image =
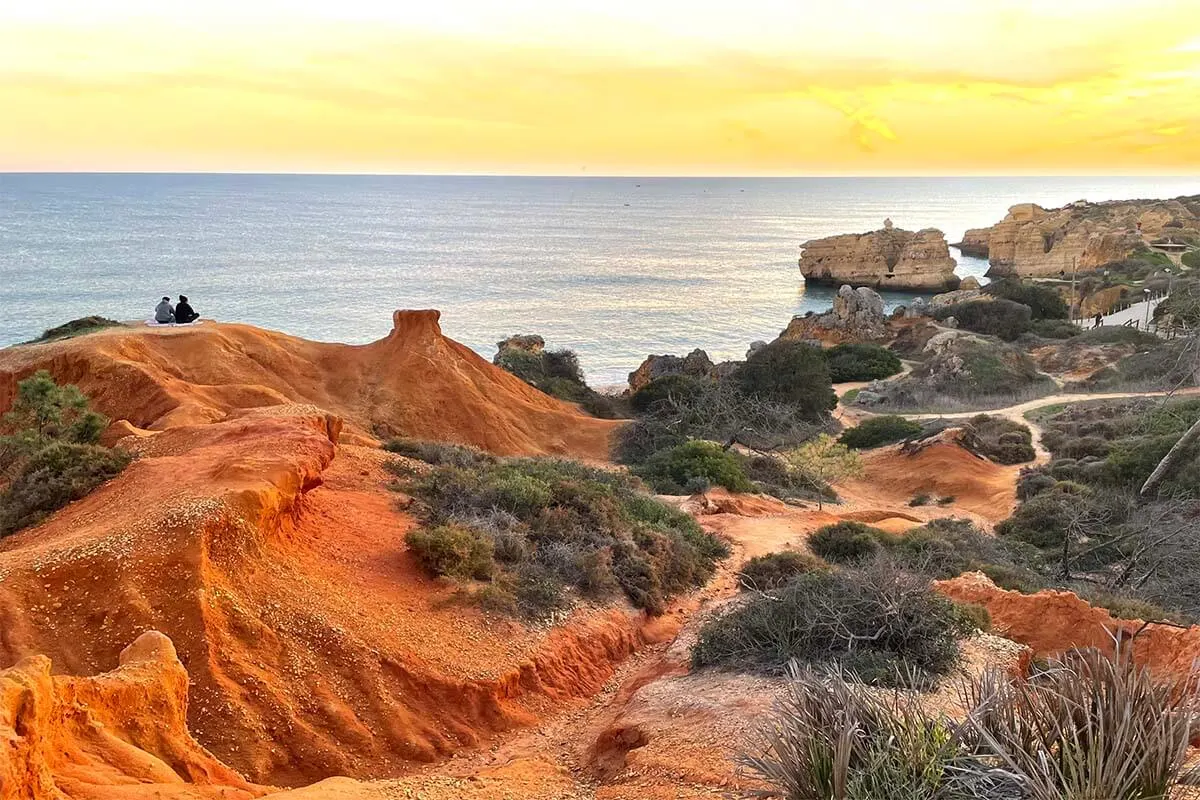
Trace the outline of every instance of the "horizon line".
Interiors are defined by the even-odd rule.
[[[1123,178],[1200,178],[1200,171],[1175,173],[1150,172],[1144,173],[1129,172],[1099,173],[1076,172],[1068,173],[1003,172],[955,173],[799,173],[778,174],[746,173],[673,173],[669,174],[620,172],[605,173],[527,172],[389,172],[320,170],[304,171],[258,170],[126,170],[94,169],[64,170],[26,169],[0,169],[0,175],[215,175],[302,177],[445,177],[498,178],[598,178],[657,179],[795,179],[828,178],[862,179],[907,178]]]

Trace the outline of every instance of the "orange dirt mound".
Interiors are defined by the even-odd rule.
[[[913,452],[905,452],[895,445],[866,453],[863,458],[864,473],[858,478],[840,483],[838,488],[862,497],[869,497],[878,504],[905,505],[914,495],[923,494],[941,497],[955,497],[954,506],[971,512],[990,522],[998,522],[1010,516],[1015,504],[1015,483],[1017,468],[1001,466],[972,454],[951,438],[931,441]]]
[[[1143,620],[1114,619],[1105,609],[1094,607],[1071,592],[1045,590],[1028,595],[999,588],[981,573],[968,573],[950,580],[935,582],[936,588],[953,600],[980,604],[987,608],[997,633],[1032,648],[1034,656],[1054,655],[1073,648],[1092,647],[1111,653],[1117,641],[1133,637],[1134,654],[1137,661],[1163,673],[1187,675],[1200,656],[1200,626],[1178,627],[1163,625],[1150,625],[1143,628]]]
[[[115,664],[122,646],[150,628],[170,635],[194,682],[188,722],[198,740],[225,762],[263,783],[298,785],[334,775],[395,776],[416,762],[436,759],[536,717],[543,705],[591,694],[607,680],[617,663],[641,644],[641,616],[620,611],[580,612],[559,629],[533,630],[452,602],[453,588],[425,577],[404,546],[404,533],[416,523],[396,508],[379,449],[342,446],[334,459],[339,420],[309,406],[251,410],[221,423],[180,427],[122,442],[140,455],[123,474],[42,524],[0,541],[0,668],[39,653],[73,674],[94,674]]]
[[[187,731],[188,676],[169,639],[158,632],[146,632],[120,654],[120,666],[111,672],[91,678],[52,677],[50,659],[34,655],[0,674],[0,800],[48,800],[55,798],[110,800],[150,798],[221,798],[225,800],[244,800],[265,794],[267,790],[250,784],[205,751]]]
[[[573,406],[546,395],[441,334],[438,311],[396,311],[388,338],[363,346],[314,342],[241,324],[208,323],[194,328],[121,327],[58,342],[15,347],[0,351],[0,413],[10,407],[17,382],[40,369],[48,369],[59,382],[79,385],[100,411],[135,428],[156,430],[226,419],[235,410],[291,403],[313,404],[345,418],[359,442],[376,435],[401,435],[473,445],[504,455],[561,454],[599,460],[608,459],[610,435],[619,423],[591,418]]]

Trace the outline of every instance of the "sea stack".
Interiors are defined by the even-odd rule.
[[[808,241],[802,247],[799,263],[801,272],[808,282],[888,290],[928,292],[939,292],[956,288],[959,280],[954,273],[956,262],[950,255],[943,231],[931,228],[913,232],[894,227],[888,219],[883,228],[869,233],[840,235]]]

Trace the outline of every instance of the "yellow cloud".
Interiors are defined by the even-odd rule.
[[[624,16],[585,14],[582,3],[517,0],[512,16],[545,10],[545,20],[507,30],[499,17],[460,15],[468,0],[444,0],[415,28],[391,14],[372,26],[360,18],[377,12],[364,0],[344,0],[348,19],[337,19],[337,5],[306,0],[285,24],[234,24],[243,2],[195,5],[203,20],[124,21],[80,27],[48,15],[0,25],[0,169],[227,169],[272,170],[710,173],[861,173],[1195,171],[1200,163],[1200,56],[1200,21],[1184,14],[1186,3],[1152,0],[1131,9],[1111,0],[960,3],[854,0],[805,17],[766,0],[744,0],[740,16],[710,17],[703,9],[671,29],[671,2],[613,3]],[[52,0],[64,13],[69,0]]]

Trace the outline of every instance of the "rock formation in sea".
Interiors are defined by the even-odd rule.
[[[833,344],[882,340],[889,336],[882,299],[878,293],[866,287],[854,288],[848,285],[839,287],[831,312],[794,317],[778,338],[787,341],[808,341]]]
[[[628,379],[630,391],[635,392],[657,378],[672,374],[684,374],[696,377],[712,377],[717,367],[703,349],[695,349],[685,357],[670,355],[649,355],[638,368],[629,374]]]
[[[806,281],[888,290],[917,291],[940,291],[956,288],[959,282],[954,273],[956,262],[950,255],[944,234],[940,230],[929,228],[914,232],[893,227],[887,220],[883,229],[863,234],[846,234],[808,241],[802,247],[799,267]]]
[[[1045,209],[1032,202],[1012,206],[1004,219],[990,227],[968,230],[955,246],[965,255],[989,258],[991,276],[1017,275],[1023,277],[1057,277],[1063,274],[1091,271],[1125,259],[1160,242],[1200,241],[1200,195],[1166,200],[1136,200],[1093,203],[1081,200],[1058,209]]]

